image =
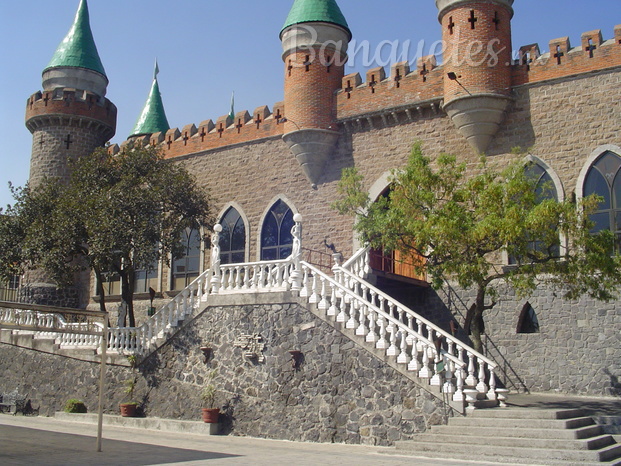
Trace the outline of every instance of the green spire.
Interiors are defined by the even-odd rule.
[[[81,0],[72,26],[67,35],[58,47],[52,59],[46,68],[47,69],[59,67],[75,67],[88,69],[99,73],[106,77],[104,68],[100,59],[90,26],[88,7],[86,0]]]
[[[335,24],[347,30],[351,37],[351,32],[345,18],[335,0],[296,0],[290,11],[281,33],[287,28],[295,24],[314,22],[322,22]]]
[[[165,112],[161,96],[157,79],[157,75],[160,71],[156,60],[153,83],[147,101],[130,137],[154,134],[158,132],[167,132],[170,128]]]

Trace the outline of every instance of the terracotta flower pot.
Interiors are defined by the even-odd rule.
[[[133,403],[123,403],[119,405],[120,407],[121,416],[124,417],[135,417],[136,415],[137,404]]]
[[[207,423],[218,423],[220,411],[218,408],[202,408],[202,417],[204,422]]]

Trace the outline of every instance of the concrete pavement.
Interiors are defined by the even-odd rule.
[[[96,452],[96,425],[60,421],[53,418],[0,415],[0,465],[122,465],[126,466],[151,465],[283,465],[291,466],[324,465],[389,466],[393,465],[452,466],[475,464],[491,464],[462,461],[431,460],[393,454],[392,448],[329,444],[320,444],[280,441],[228,436],[209,436],[197,434],[165,432],[114,426],[104,426],[102,452]]]

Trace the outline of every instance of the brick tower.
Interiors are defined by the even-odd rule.
[[[108,81],[91,32],[87,2],[81,0],[72,27],[57,49],[52,59],[42,74],[42,90],[34,94],[28,99],[26,113],[26,126],[33,135],[33,140],[29,184],[34,188],[45,178],[60,178],[66,181],[69,176],[68,161],[89,153],[106,143],[115,133],[117,109],[105,96]],[[88,296],[88,277],[84,277],[74,290],[58,290],[53,282],[41,271],[32,271],[25,276],[26,290],[30,301],[43,304],[77,307],[86,304]]]
[[[468,141],[477,153],[485,152],[503,120],[508,106],[511,101],[511,21],[513,14],[513,0],[436,0],[445,45],[444,60],[445,73],[444,94],[444,109],[460,132]]]
[[[341,87],[351,33],[342,12],[334,0],[296,0],[280,34],[283,51],[283,60],[285,64],[285,88],[284,92],[286,125],[283,138],[297,159],[310,182],[315,186],[322,176],[323,167],[328,159],[339,136],[336,125],[336,101],[335,92]]]

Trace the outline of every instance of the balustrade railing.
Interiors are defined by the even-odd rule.
[[[452,340],[445,346],[436,344],[438,335],[435,328],[425,326],[421,317],[404,319],[370,301],[367,296],[354,290],[307,263],[302,262],[303,279],[300,295],[308,298],[308,303],[315,303],[318,309],[325,311],[327,316],[342,324],[367,342],[382,350],[398,364],[403,364],[407,371],[414,372],[418,377],[428,379],[429,383],[441,387],[442,392],[448,395],[455,401],[464,401],[465,373],[469,373],[469,365],[481,367],[484,371],[494,369],[485,360],[476,360],[473,352],[466,352],[463,346],[456,346]],[[492,387],[496,386],[491,377]]]
[[[364,270],[368,265],[361,264],[362,258],[368,259],[369,248],[363,248],[356,253],[351,260],[339,267],[335,267],[334,272],[336,281],[367,301],[410,327],[416,326],[419,334],[427,336],[428,340],[432,341],[442,347],[444,351],[456,355],[466,369],[465,373],[457,375],[463,378],[462,387],[475,389],[480,393],[486,395],[487,399],[496,399],[496,385],[495,372],[497,368],[497,364],[454,336],[416,313],[384,292],[375,287],[361,278],[360,270]]]

